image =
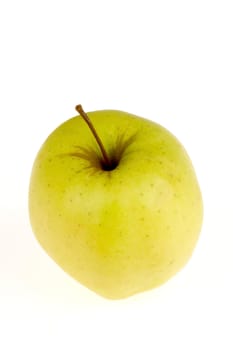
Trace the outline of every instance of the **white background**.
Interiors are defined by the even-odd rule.
[[[233,2],[224,0],[160,0],[121,0],[31,1],[2,0],[0,6],[0,178],[0,346],[2,350],[14,349],[177,349],[233,349],[232,325],[233,321],[233,253],[233,186],[233,143],[232,139],[233,89]],[[185,146],[194,164],[202,190],[205,207],[205,218],[201,236],[192,259],[180,273],[160,288],[120,301],[108,301],[91,292],[64,273],[41,249],[34,237],[29,224],[27,205],[28,184],[33,161],[40,146],[49,133],[62,122],[76,114],[73,107],[81,102],[86,110],[107,109],[120,109],[157,121],[175,134]]]

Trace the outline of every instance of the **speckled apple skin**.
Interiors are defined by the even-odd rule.
[[[113,171],[103,171],[100,162],[100,152],[95,139],[83,119],[79,116],[72,118],[61,125],[50,135],[42,146],[35,160],[31,176],[29,194],[29,208],[31,224],[36,237],[43,248],[65,271],[85,286],[106,298],[118,299],[151,289],[164,283],[184,266],[192,254],[200,233],[203,217],[203,206],[201,193],[192,163],[180,142],[167,130],[154,122],[124,112],[112,110],[102,110],[88,113],[109,155],[118,157],[119,164]]]

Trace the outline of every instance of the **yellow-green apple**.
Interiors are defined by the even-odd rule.
[[[68,273],[85,286],[106,298],[115,299],[125,298],[139,292],[145,291],[160,285],[166,281],[182,268],[190,257],[196,244],[201,228],[203,213],[202,197],[196,175],[189,157],[180,142],[165,128],[151,121],[122,111],[106,110],[85,113],[80,105],[76,107],[80,115],[66,121],[51,133],[40,149],[33,166],[30,183],[29,196],[29,208],[31,225],[38,240],[47,253]]]

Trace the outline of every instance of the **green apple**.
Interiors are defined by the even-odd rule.
[[[76,107],[80,115],[69,119],[52,132],[42,146],[35,160],[31,176],[29,194],[29,208],[31,225],[39,242],[48,254],[69,274],[88,288],[107,298],[118,299],[151,289],[164,283],[184,266],[192,254],[200,233],[203,216],[203,207],[201,193],[192,163],[181,143],[165,128],[151,121],[122,111],[106,110],[85,113],[80,105]]]

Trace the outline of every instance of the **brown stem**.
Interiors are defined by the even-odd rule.
[[[102,154],[104,161],[107,166],[107,167],[111,167],[111,163],[108,156],[106,151],[101,140],[96,131],[96,130],[88,116],[84,111],[81,104],[80,104],[75,107],[76,110],[85,121],[88,125],[97,142]]]

